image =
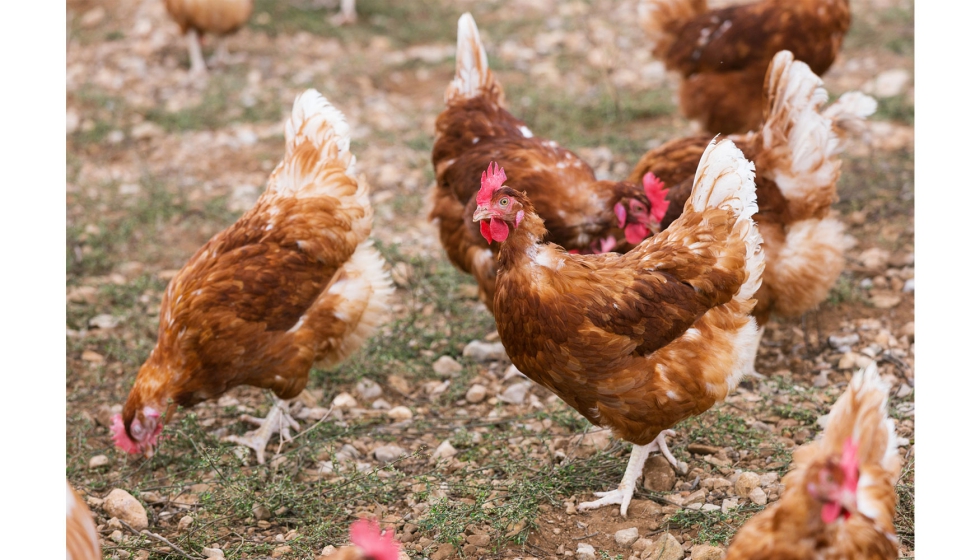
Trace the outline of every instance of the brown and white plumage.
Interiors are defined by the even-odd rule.
[[[547,229],[546,239],[571,250],[590,253],[610,236],[623,235],[616,226],[614,207],[620,200],[641,197],[643,192],[640,185],[597,180],[593,171],[580,157],[552,141],[535,136],[527,126],[505,109],[503,88],[490,69],[477,27],[471,15],[467,13],[459,18],[456,73],[445,94],[446,109],[437,118],[432,160],[436,176],[430,218],[439,228],[440,240],[451,262],[477,279],[481,301],[490,306],[494,290],[496,243],[488,247],[472,219],[481,174],[491,160],[506,168],[511,177],[521,182],[522,188],[532,200]]]
[[[766,101],[763,80],[771,58],[781,50],[790,50],[797,59],[806,62],[817,75],[822,75],[832,65],[850,24],[849,0],[767,0],[709,10],[705,0],[641,0],[638,7],[639,21],[653,43],[653,56],[664,61],[668,70],[678,71],[682,78],[678,96],[682,113],[689,118],[698,120],[706,132],[727,134],[755,129],[762,122]]]
[[[760,237],[751,217],[756,211],[752,166],[729,140],[707,146],[697,173],[694,192],[680,218],[665,230],[624,254],[570,255],[559,246],[542,242],[544,226],[518,180],[496,190],[492,199],[479,204],[474,219],[488,222],[495,239],[501,242],[493,310],[502,343],[519,371],[551,390],[591,422],[612,429],[615,435],[635,444],[621,487],[582,508],[621,503],[624,516],[645,459],[656,444],[674,464],[662,437],[676,422],[701,413],[723,399],[740,378],[757,329],[750,314],[764,266]]]
[[[67,492],[66,521],[66,542],[67,560],[98,560],[102,558],[98,535],[92,513],[84,502],[66,480]]]
[[[310,367],[335,365],[361,346],[386,317],[386,302],[393,290],[382,258],[369,241],[373,215],[366,183],[355,176],[355,158],[350,152],[350,130],[342,114],[313,89],[298,97],[285,128],[286,146],[284,159],[271,174],[266,191],[237,222],[210,239],[172,279],[162,300],[157,344],[141,368],[125,406],[116,434],[118,444],[132,451],[147,451],[163,423],[158,418],[171,402],[186,407],[217,396],[241,384],[271,389],[280,399],[294,398],[305,388]],[[265,441],[252,443],[262,461]]]
[[[898,544],[894,524],[896,501],[895,485],[899,479],[902,461],[898,454],[894,422],[887,414],[888,387],[879,377],[876,365],[872,365],[854,375],[848,387],[832,408],[826,429],[817,440],[795,450],[792,469],[783,479],[786,488],[779,501],[748,521],[734,537],[727,554],[727,560],[859,560],[884,560],[898,558]],[[849,467],[851,471],[851,489],[847,483]]]
[[[187,40],[192,73],[206,73],[206,67],[200,47],[200,40],[204,34],[225,35],[235,32],[247,22],[253,10],[253,0],[163,0],[169,14],[180,27]]]
[[[758,303],[752,313],[764,327],[772,313],[794,318],[823,302],[844,266],[844,225],[828,214],[837,197],[836,186],[840,173],[841,134],[847,129],[856,129],[858,123],[875,108],[874,100],[856,92],[847,94],[820,113],[828,95],[820,79],[802,62],[795,59],[787,50],[774,56],[765,80],[768,105],[765,122],[758,131],[730,137],[755,164],[759,210],[755,219],[765,242],[767,263],[762,286],[756,296]],[[668,142],[645,153],[629,178],[635,181],[650,172],[661,178],[669,188],[667,197],[671,204],[659,226],[666,227],[678,216],[690,191],[697,158],[698,146],[709,139],[709,135],[701,134]]]

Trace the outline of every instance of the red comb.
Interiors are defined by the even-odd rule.
[[[667,191],[665,188],[665,183],[651,172],[647,172],[643,178],[643,187],[650,204],[650,214],[651,222],[655,222],[659,223],[664,217],[669,206],[667,199]]]
[[[353,524],[350,529],[350,536],[352,543],[361,548],[366,558],[373,560],[399,560],[400,543],[394,540],[394,534],[391,530],[381,533],[379,524],[376,520],[360,519]]]
[[[477,204],[484,207],[490,203],[493,193],[502,186],[506,178],[503,168],[499,167],[495,162],[491,162],[487,170],[481,175],[481,187],[477,195]]]

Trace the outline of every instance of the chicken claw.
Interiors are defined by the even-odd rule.
[[[298,432],[301,426],[289,415],[287,402],[277,398],[274,404],[266,418],[262,419],[242,414],[241,420],[259,425],[258,429],[248,432],[241,436],[234,435],[225,437],[221,440],[231,442],[251,448],[256,452],[258,464],[265,464],[265,449],[273,434],[278,433],[283,441],[291,441],[290,427]]]

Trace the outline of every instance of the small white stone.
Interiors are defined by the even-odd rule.
[[[457,375],[462,371],[463,367],[456,360],[449,356],[442,356],[433,363],[432,368],[435,373],[443,377],[449,377]]]
[[[145,508],[137,499],[124,490],[116,488],[112,490],[104,500],[103,504],[103,508],[106,513],[113,517],[117,517],[130,525],[137,531],[148,528],[148,520]]]
[[[448,440],[444,440],[436,449],[433,453],[432,458],[436,460],[441,459],[447,459],[452,457],[456,455],[457,451]]]
[[[710,512],[717,511],[721,510],[721,506],[716,505],[712,504],[705,504],[701,507],[701,511],[705,511]]]
[[[361,398],[366,401],[371,401],[378,398],[382,395],[382,389],[378,383],[370,379],[361,379],[356,385],[356,389]]]
[[[899,398],[905,398],[913,393],[913,388],[906,383],[902,383],[897,392],[896,397]]]
[[[595,550],[593,546],[585,543],[578,543],[576,554],[576,560],[595,560],[596,558]]]
[[[506,403],[518,405],[523,403],[528,391],[531,386],[531,382],[519,382],[508,387],[498,398],[502,401]]]
[[[761,475],[760,483],[763,488],[767,488],[777,482],[779,478],[777,473],[773,472],[769,472]]]
[[[507,360],[508,356],[501,342],[486,342],[477,340],[473,340],[466,345],[463,352],[463,356],[476,362],[503,361]]]
[[[735,494],[741,497],[748,497],[752,491],[760,486],[761,482],[761,478],[758,474],[751,472],[743,472],[736,481],[735,486]]]
[[[355,408],[358,404],[355,398],[348,393],[342,392],[335,397],[332,402],[332,407],[343,410]]]
[[[381,464],[387,464],[404,456],[407,455],[407,451],[399,446],[392,444],[384,445],[379,447],[374,450],[374,456]]]
[[[486,387],[480,384],[475,384],[466,392],[465,398],[467,402],[475,404],[482,402],[486,397],[488,392]]]
[[[372,402],[371,407],[375,410],[388,410],[392,408],[390,403],[383,399],[379,398]]]
[[[182,532],[187,530],[194,522],[194,518],[188,515],[185,515],[179,520],[178,525],[178,531]]]
[[[767,501],[767,496],[765,492],[760,487],[756,487],[748,494],[748,498],[757,505],[765,505]]]
[[[202,552],[206,558],[225,558],[223,550],[219,548],[215,548],[203,547]]]
[[[90,327],[101,329],[112,329],[119,325],[122,319],[108,314],[101,314],[89,319],[88,323]]]
[[[615,542],[621,546],[628,547],[632,545],[639,537],[638,528],[634,527],[630,528],[624,529],[615,532],[614,536]]]
[[[413,417],[411,410],[404,406],[396,406],[387,411],[387,416],[391,418],[396,421],[402,421],[409,420]]]
[[[109,464],[109,458],[105,455],[96,455],[91,458],[88,464],[88,469],[94,469],[99,468],[105,466]]]
[[[727,513],[732,510],[738,507],[738,498],[729,498],[723,500],[721,508],[722,513]]]

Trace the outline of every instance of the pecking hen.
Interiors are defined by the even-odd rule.
[[[839,154],[843,129],[853,129],[877,108],[874,99],[857,92],[848,93],[822,112],[818,112],[828,98],[821,81],[803,62],[795,61],[787,50],[774,56],[765,84],[769,104],[764,125],[756,132],[729,137],[755,165],[759,212],[754,217],[763,237],[766,249],[766,266],[762,286],[755,297],[758,301],[753,313],[762,328],[773,314],[794,318],[823,302],[844,266],[844,225],[829,215],[831,204],[837,200],[836,186],[840,173]],[[655,231],[668,227],[680,214],[691,191],[701,147],[710,140],[710,135],[703,134],[668,142],[647,152],[633,170],[629,180],[665,184],[669,205]],[[636,243],[652,231],[644,229],[656,220],[644,217],[648,204],[633,202],[640,210],[626,214],[627,242]]]
[[[317,560],[399,560],[401,544],[394,539],[394,532],[390,529],[382,533],[377,520],[361,519],[352,524],[350,531],[350,537],[352,545],[339,548],[321,555]]]
[[[157,344],[141,367],[122,412],[113,419],[116,445],[131,453],[151,453],[165,421],[177,405],[188,407],[244,384],[271,389],[281,400],[296,397],[305,387],[311,366],[328,367],[341,361],[361,346],[382,323],[393,288],[382,257],[369,241],[373,215],[366,183],[355,176],[355,158],[350,151],[350,129],[342,114],[313,89],[298,97],[285,127],[285,155],[253,208],[198,250],[170,282],[162,300]],[[264,459],[264,449],[275,428],[289,422],[278,399],[265,422],[251,437],[233,439],[256,450],[260,464]]]
[[[872,365],[854,375],[848,387],[832,408],[827,427],[821,437],[795,451],[791,470],[782,480],[785,490],[778,502],[752,518],[735,534],[727,553],[727,560],[859,560],[884,560],[898,558],[898,542],[894,525],[896,502],[895,486],[899,478],[902,461],[898,454],[894,422],[887,415],[888,386],[879,378],[876,365]]]
[[[851,21],[849,0],[766,0],[709,10],[705,0],[640,0],[638,10],[641,25],[653,42],[653,55],[664,62],[667,69],[679,72],[682,78],[678,95],[681,111],[686,117],[697,120],[706,132],[730,134],[757,128],[762,121],[767,102],[762,82],[770,61],[779,50],[790,50],[797,59],[807,63],[816,74],[823,75],[834,61]]]
[[[504,187],[505,172],[493,166],[483,175],[473,218],[500,247],[493,311],[501,341],[515,366],[527,376],[552,391],[595,425],[611,428],[616,436],[635,444],[619,489],[598,494],[602,499],[579,505],[580,510],[620,503],[624,518],[639,474],[654,445],[677,467],[664,439],[678,421],[702,413],[724,398],[741,377],[758,327],[750,314],[765,264],[760,237],[751,217],[757,212],[752,166],[729,140],[708,145],[697,171],[694,189],[681,216],[670,226],[625,254],[572,255],[557,245],[544,242],[545,226],[519,179]]]
[[[616,226],[616,208],[647,199],[639,184],[597,180],[593,171],[581,158],[552,141],[535,136],[525,124],[505,109],[503,88],[488,67],[487,58],[473,17],[467,12],[459,20],[455,78],[445,93],[446,108],[437,118],[432,160],[436,176],[430,218],[439,228],[440,240],[451,262],[459,269],[474,276],[477,281],[481,300],[489,307],[493,298],[496,269],[495,258],[500,246],[490,241],[471,220],[475,206],[481,174],[491,160],[505,167],[533,203],[545,225],[544,239],[579,253],[602,252],[615,246],[622,233]]]

